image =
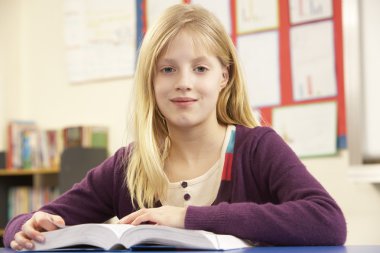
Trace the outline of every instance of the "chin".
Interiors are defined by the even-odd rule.
[[[175,119],[175,120],[168,122],[172,127],[179,128],[189,128],[194,127],[200,124],[200,122],[197,122],[193,120],[185,119]]]

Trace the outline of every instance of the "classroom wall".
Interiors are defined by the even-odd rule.
[[[5,113],[5,94],[4,89],[5,91],[4,72],[3,74],[4,68],[4,44],[3,40],[0,40],[0,115],[4,115]],[[4,29],[5,24],[4,20],[4,16],[0,15],[0,38],[4,38],[4,34],[2,32]],[[5,140],[4,139],[5,135],[4,134],[0,134],[0,150],[4,149],[3,145]],[[1,119],[0,124],[0,131],[3,132],[4,128],[5,121]],[[2,8],[2,2],[0,2],[0,11]]]
[[[380,161],[380,147],[379,142],[380,138],[380,134],[379,130],[380,126],[380,118],[378,110],[378,103],[380,91],[380,74],[379,70],[380,60],[380,17],[379,13],[380,7],[380,1],[376,0],[366,0],[362,2],[362,12],[366,15],[362,15],[362,22],[363,26],[362,33],[363,67],[363,80],[365,88],[363,94],[364,98],[364,130],[363,153],[364,159]]]
[[[1,0],[0,16],[6,15],[7,30],[1,38],[5,38],[10,34],[9,42],[5,47],[6,54],[5,56],[6,62],[3,72],[6,85],[5,92],[7,98],[4,105],[7,109],[6,120],[13,119],[33,119],[43,128],[61,128],[69,125],[84,124],[107,125],[110,130],[110,150],[114,151],[120,146],[125,144],[126,113],[129,90],[131,86],[132,80],[127,78],[95,83],[73,84],[68,83],[65,64],[65,49],[63,29],[63,0],[35,0],[31,1],[23,0]],[[1,144],[4,149],[4,125],[1,132],[3,140]]]
[[[16,73],[19,69],[19,64],[16,64],[18,52],[17,45],[18,41],[17,37],[19,33],[19,22],[20,16],[18,11],[14,11],[19,7],[19,2],[16,1],[11,4],[6,1],[0,1],[0,72],[0,113],[2,120],[0,122],[0,150],[4,150],[5,146],[5,128],[8,117],[7,102],[10,98],[10,94],[8,91],[11,87],[10,83],[15,83],[15,81],[10,79],[19,75]],[[12,43],[14,43],[14,47],[12,49]]]
[[[0,53],[5,54],[0,59],[0,115],[4,115],[0,128],[0,149],[5,149],[5,123],[10,119],[18,118],[33,119],[45,128],[60,128],[67,125],[78,124],[102,124],[110,127],[110,151],[112,152],[125,143],[126,116],[128,101],[132,80],[127,78],[118,80],[76,85],[68,83],[65,67],[65,51],[63,37],[63,0],[0,0]],[[348,237],[347,244],[380,244],[380,190],[378,186],[364,183],[356,183],[349,181],[347,174],[349,168],[347,151],[341,151],[338,155],[324,158],[304,159],[305,163],[311,172],[329,191],[342,207],[346,216],[348,225]]]

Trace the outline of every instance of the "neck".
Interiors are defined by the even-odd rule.
[[[180,131],[171,129],[169,127],[169,133],[171,140],[171,146],[168,157],[165,162],[165,172],[170,182],[174,182],[192,179],[197,177],[203,174],[215,164],[215,162],[219,160],[221,154],[221,150],[225,136],[226,130],[226,126],[223,126],[216,123],[216,125],[209,127],[201,126],[193,127],[190,129]]]
[[[181,130],[172,129],[170,132],[171,148],[169,156],[178,158],[184,161],[190,161],[198,159],[202,159],[202,157],[207,157],[211,154],[217,152],[218,155],[221,149],[225,136],[226,126],[220,125],[217,122],[215,125],[209,126],[200,126],[192,127],[191,129]]]

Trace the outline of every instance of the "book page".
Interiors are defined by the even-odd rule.
[[[250,242],[242,240],[234,236],[228,235],[216,235],[216,237],[219,249],[228,250],[242,248],[251,247],[253,246]]]
[[[93,246],[105,249],[111,249],[114,245],[118,244],[119,238],[124,232],[134,226],[129,225],[106,224],[83,224],[79,225],[71,226],[66,226],[65,228],[47,232],[43,233],[46,239],[44,243],[35,242],[35,250],[45,250],[80,245],[86,245]]]
[[[249,247],[250,245],[241,240],[236,237],[230,236],[221,236],[210,232],[199,230],[190,230],[157,225],[142,225],[136,226],[125,224],[80,224],[82,225],[68,226],[62,229],[47,232],[43,232],[46,239],[44,243],[35,242],[35,250],[48,250],[66,247],[74,247],[80,245],[86,245],[98,247],[107,250],[119,248],[121,245],[128,249],[134,246],[144,244],[152,244],[169,246],[174,248],[201,249],[215,250],[220,249],[231,249],[236,248]],[[222,240],[224,244],[220,244]]]
[[[104,227],[113,231],[118,238],[122,238],[120,237],[128,230],[132,229],[137,226],[126,224],[97,224],[97,225]]]
[[[181,249],[193,249],[216,250],[236,249],[238,248],[251,247],[251,245],[236,237],[228,235],[220,235],[201,230],[192,230],[176,228],[158,225],[141,225],[135,227],[124,234],[121,239],[122,244],[127,248],[130,248],[136,245],[143,244],[153,244],[170,246]]]
[[[209,237],[204,234],[208,232],[202,231],[181,229],[170,227],[158,225],[141,225],[135,227],[131,230],[124,234],[120,240],[123,245],[127,248],[140,244],[151,244],[166,245],[173,246],[179,248],[209,249],[217,249],[218,245],[215,237]]]

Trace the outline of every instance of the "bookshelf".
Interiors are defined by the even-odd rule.
[[[0,238],[3,235],[6,224],[8,220],[8,192],[11,187],[22,186],[30,186],[34,188],[40,187],[51,186],[58,186],[58,178],[60,170],[57,166],[53,168],[46,168],[24,169],[0,169],[0,199],[3,199],[0,203]]]
[[[88,170],[96,166],[106,159],[107,155],[108,137],[108,128],[103,126],[72,126],[57,130],[42,130],[32,121],[19,121],[10,122],[7,129],[8,139],[7,152],[0,152],[0,248],[2,245],[2,239],[5,227],[9,218],[21,213],[33,211],[57,197],[61,193],[71,188],[73,184],[79,182],[84,176]]]
[[[15,170],[15,169],[10,170],[4,169],[0,169],[0,177],[13,176],[17,176],[28,175],[32,176],[33,175],[55,174],[59,173],[59,171],[58,167],[54,168],[43,169],[45,168],[26,169]]]
[[[0,169],[0,236],[1,238],[8,220],[8,210],[9,206],[8,201],[8,194],[11,187],[20,186],[29,186],[34,188],[43,187],[57,187],[61,193],[66,191],[75,183],[80,181],[85,175],[87,171],[101,163],[109,156],[106,148],[94,148],[72,147],[66,149],[62,152],[59,166],[51,168],[19,169]]]

